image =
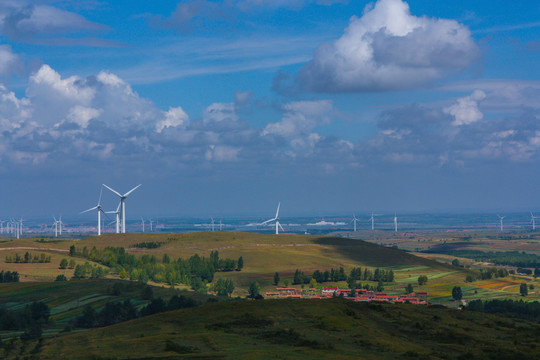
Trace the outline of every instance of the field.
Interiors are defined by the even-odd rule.
[[[165,253],[172,258],[187,258],[192,255],[209,256],[212,251],[219,251],[220,257],[236,259],[243,257],[245,266],[242,271],[216,273],[216,278],[231,278],[235,284],[234,296],[246,296],[249,283],[259,281],[263,292],[274,290],[273,273],[278,272],[283,283],[291,283],[294,272],[298,269],[309,275],[316,269],[323,270],[342,267],[348,272],[352,267],[379,267],[394,270],[395,282],[385,285],[385,291],[390,294],[402,294],[407,283],[413,284],[415,290],[427,291],[431,302],[454,306],[459,305],[451,300],[451,291],[454,286],[462,286],[465,300],[480,298],[521,298],[518,291],[520,283],[525,282],[533,286],[525,300],[540,300],[540,282],[532,277],[516,276],[465,283],[465,277],[472,272],[466,268],[453,266],[449,264],[455,257],[435,254],[407,253],[391,247],[379,246],[368,242],[344,238],[296,235],[274,235],[237,232],[200,232],[181,234],[112,234],[84,239],[47,242],[39,239],[24,239],[0,243],[0,268],[18,271],[21,275],[21,281],[52,280],[61,273],[71,276],[73,270],[61,270],[57,268],[61,258],[67,257],[70,245],[80,248],[115,246],[125,247],[130,254],[153,254],[160,260]],[[4,264],[5,255],[25,252],[38,253],[39,249],[52,256],[51,264]],[[487,266],[467,259],[460,259],[461,263],[474,269]],[[134,247],[143,242],[154,242],[159,244],[159,248],[149,249]],[[427,234],[420,244],[431,244],[437,240],[435,235]],[[419,275],[427,275],[428,283],[422,286],[416,285]],[[408,242],[412,239],[406,238],[386,239],[383,243]],[[78,264],[87,261],[74,257]],[[114,273],[108,278],[119,278]],[[376,283],[363,282],[376,287]],[[479,242],[488,241],[482,237]],[[492,239],[490,241],[509,241]],[[340,286],[347,287],[343,281]],[[183,289],[187,286],[176,286]]]
[[[540,352],[537,341],[540,325],[510,318],[442,308],[406,305],[388,305],[361,303],[338,299],[323,300],[275,300],[222,302],[209,304],[193,309],[163,313],[112,326],[75,333],[66,333],[37,342],[26,343],[22,351],[17,344],[5,358],[15,358],[21,354],[33,354],[41,359],[182,359],[186,358],[261,359],[436,359],[511,359],[539,358]]]

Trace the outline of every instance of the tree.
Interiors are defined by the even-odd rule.
[[[414,291],[412,284],[409,283],[405,289],[407,294],[413,293]]]
[[[170,262],[170,257],[166,254],[164,254],[162,260],[163,263],[165,264],[169,264]]]
[[[317,284],[317,282],[315,278],[311,278],[310,283],[310,288],[315,288]]]
[[[69,249],[69,254],[70,256],[74,256],[76,252],[75,246],[73,245],[71,245]]]
[[[418,284],[421,286],[426,284],[428,280],[427,276],[426,275],[422,275],[418,277]]]
[[[520,285],[520,289],[519,289],[521,296],[526,296],[528,295],[528,291],[527,284],[525,283],[521,283]]]
[[[241,256],[240,256],[237,262],[237,267],[236,269],[237,271],[241,271],[244,265],[243,257]]]
[[[61,274],[57,276],[55,280],[56,281],[67,281],[67,279],[65,275],[63,274]]]
[[[457,286],[455,286],[452,290],[452,296],[454,300],[458,301],[462,299],[462,295],[463,296],[461,287]]]
[[[475,278],[471,275],[467,275],[465,281],[466,282],[474,282],[475,280]]]
[[[64,259],[61,260],[60,265],[59,264],[60,269],[66,269],[68,265],[68,260],[64,258]]]
[[[254,299],[255,298],[259,295],[260,295],[260,285],[256,281],[250,283],[248,291],[249,293],[249,297]]]
[[[75,268],[76,264],[74,260],[72,259],[70,259],[68,266],[69,269],[71,269]]]
[[[452,265],[456,266],[460,266],[460,263],[458,259],[454,259],[453,261],[452,259]]]
[[[276,273],[275,271],[273,284],[277,286],[278,286],[280,281],[280,277],[277,271]]]

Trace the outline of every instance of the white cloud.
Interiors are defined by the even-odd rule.
[[[178,127],[186,125],[189,121],[189,117],[184,111],[181,107],[171,107],[165,114],[165,118],[159,121],[156,125],[156,132],[161,133],[164,128],[171,127]]]
[[[400,0],[379,0],[372,9],[367,9],[361,18],[353,16],[348,27],[342,37],[334,42],[321,44],[316,50],[313,59],[298,73],[298,81],[304,89],[322,92],[376,91],[412,88],[438,78],[452,71],[463,69],[472,63],[479,53],[478,48],[471,36],[468,28],[454,20],[439,19],[411,16],[408,4]]]
[[[483,114],[478,107],[478,103],[486,98],[486,94],[482,91],[476,90],[469,96],[457,99],[456,104],[450,106],[443,109],[444,113],[452,115],[455,119],[451,124],[455,126],[468,125],[483,119]]]
[[[300,101],[288,103],[283,106],[284,115],[280,122],[268,124],[262,132],[262,136],[271,135],[276,135],[288,138],[292,138],[301,135],[307,135],[311,130],[317,126],[325,124],[331,120],[330,115],[333,109],[333,103],[329,100],[318,100],[316,101]]]

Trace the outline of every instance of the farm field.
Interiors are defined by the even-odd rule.
[[[395,274],[395,282],[384,284],[384,291],[390,294],[402,294],[408,283],[413,285],[415,291],[427,291],[431,302],[454,306],[459,305],[451,300],[451,290],[455,285],[463,288],[465,300],[481,298],[522,298],[519,294],[519,284],[525,282],[533,286],[525,300],[540,300],[540,282],[532,277],[516,276],[465,283],[465,277],[473,272],[467,268],[453,266],[449,264],[455,257],[445,255],[418,253],[407,253],[391,247],[385,247],[359,240],[331,237],[296,235],[274,235],[237,232],[201,232],[180,234],[113,234],[79,240],[66,240],[45,242],[39,239],[24,239],[0,243],[0,269],[18,271],[21,275],[21,281],[52,281],[59,274],[64,273],[68,278],[72,276],[73,270],[61,270],[57,268],[61,259],[67,257],[70,246],[81,248],[125,247],[127,252],[138,255],[150,254],[160,259],[166,254],[172,259],[189,257],[196,254],[208,257],[212,251],[218,251],[221,258],[237,259],[242,256],[245,264],[242,271],[216,272],[215,278],[232,279],[235,285],[233,296],[246,296],[249,284],[255,280],[260,284],[262,293],[274,290],[273,279],[275,272],[279,272],[282,283],[292,284],[294,271],[298,269],[310,276],[314,270],[336,269],[343,267],[347,273],[354,267],[363,267],[392,269]],[[25,251],[33,253],[46,252],[52,259],[50,264],[21,264],[5,263],[5,256]],[[463,265],[479,268],[486,265],[477,263],[469,259],[459,258]],[[134,246],[144,242],[158,243],[160,247],[149,249]],[[417,278],[422,275],[428,276],[428,282],[421,286],[417,285]],[[86,259],[73,257],[77,263],[85,263]],[[110,273],[107,278],[118,279],[118,274]],[[376,282],[365,281],[361,283],[377,286]],[[187,285],[177,285],[177,289],[187,289]],[[341,282],[336,285],[346,288],[348,284]]]
[[[300,358],[319,359],[394,359],[398,358],[417,359],[450,359],[465,358],[484,359],[535,358],[540,356],[540,349],[536,343],[540,325],[505,317],[434,307],[360,303],[339,299],[323,300],[276,300],[219,302],[192,309],[163,313],[107,327],[72,333],[66,333],[44,339],[41,343],[27,343],[22,351],[16,345],[13,351],[3,355],[9,359],[24,354],[32,353],[43,359],[151,358],[156,359],[204,358],[244,359],[296,359]]]

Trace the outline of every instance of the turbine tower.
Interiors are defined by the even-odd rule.
[[[357,223],[358,219],[356,218],[354,212],[353,214],[353,218],[351,222],[352,223],[354,224],[354,232],[358,231],[357,230]]]
[[[371,221],[371,225],[372,231],[374,230],[374,226],[375,216],[379,216],[383,214],[375,214],[372,212],[370,219],[367,221]]]
[[[100,194],[98,202],[96,206],[86,210],[80,213],[81,214],[97,209],[98,221],[98,228],[97,226],[98,232],[98,236],[102,235],[101,234],[101,228],[102,224],[101,217],[101,213],[105,214],[106,217],[106,213],[102,208],[101,203],[102,193],[103,187],[101,187]]]
[[[116,232],[116,233],[120,233],[120,208],[121,204],[120,202],[116,210],[117,211],[110,211],[104,212],[107,214],[115,214]]]
[[[121,223],[122,233],[126,232],[125,224],[126,216],[126,210],[125,201],[128,196],[134,191],[142,185],[141,183],[123,195],[118,192],[115,190],[104,184],[102,185],[104,186],[118,196],[119,196],[120,200]]]
[[[53,224],[52,225],[54,226],[55,230],[55,237],[58,237],[58,228],[59,220],[55,219],[57,218],[53,216],[54,220]]]
[[[395,212],[394,221],[394,231],[397,232],[398,232],[398,224],[397,215]]]
[[[498,215],[500,223],[500,230],[502,233],[503,229],[503,220],[505,217],[506,216],[502,216]]]
[[[145,231],[145,222],[143,218],[141,216],[142,229],[143,234]]]
[[[532,229],[534,232],[536,227],[535,224],[535,219],[538,218],[534,216],[532,212],[530,212],[531,217]]]
[[[275,217],[266,221],[265,221],[259,225],[262,225],[275,221],[275,234],[279,234],[280,227],[283,232],[284,230],[279,221],[279,215],[280,203],[279,201]]]

